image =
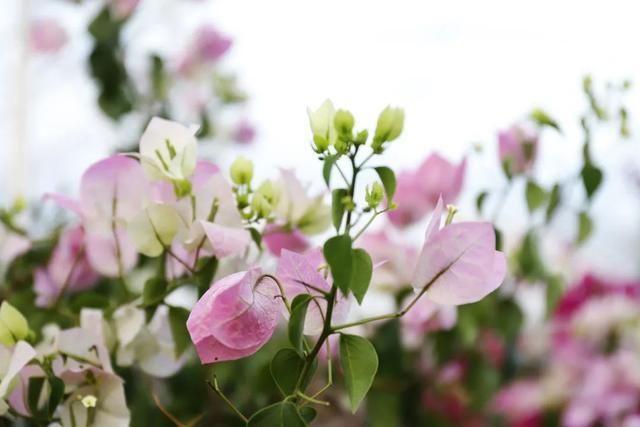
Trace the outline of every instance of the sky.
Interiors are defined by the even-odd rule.
[[[480,190],[504,186],[495,162],[496,132],[525,116],[533,107],[542,107],[559,120],[564,130],[564,138],[552,132],[543,133],[541,157],[536,173],[544,185],[563,177],[579,165],[580,134],[577,119],[586,107],[581,91],[581,77],[589,72],[597,82],[630,80],[640,83],[640,57],[637,53],[639,3],[620,0],[596,1],[552,1],[476,0],[432,1],[326,0],[319,2],[296,0],[143,0],[124,36],[133,63],[151,48],[178,53],[181,39],[201,23],[210,22],[235,39],[234,48],[224,64],[239,74],[241,84],[252,98],[247,111],[259,130],[256,144],[239,152],[255,160],[258,177],[275,176],[278,167],[295,167],[303,178],[320,187],[320,165],[309,149],[310,137],[305,108],[318,106],[326,97],[355,114],[357,126],[374,128],[377,113],[388,104],[405,108],[406,124],[403,135],[386,153],[389,165],[399,169],[415,167],[434,150],[455,161],[470,155],[472,143],[483,143],[485,154],[470,161],[461,216],[472,217],[473,195]],[[46,191],[74,192],[81,172],[117,144],[123,133],[100,115],[94,104],[95,90],[83,63],[90,45],[84,31],[88,18],[96,11],[97,1],[88,1],[80,6],[61,1],[29,0],[32,17],[54,16],[60,19],[71,36],[70,44],[59,55],[31,58],[26,74],[18,69],[21,0],[10,0],[0,19],[0,200],[6,204],[16,189],[36,199]],[[637,274],[640,269],[640,191],[629,183],[628,170],[640,167],[639,137],[620,144],[607,130],[598,135],[597,157],[607,166],[609,182],[592,207],[599,229],[579,256],[600,270],[621,275]],[[22,147],[26,155],[16,163],[16,107],[19,76],[26,77],[27,135]],[[517,188],[501,221],[516,234],[527,224]],[[552,233],[571,235],[574,226],[571,216],[560,220]],[[637,89],[627,99],[633,126],[639,124],[633,115],[640,97]],[[239,151],[226,149],[216,156],[226,166]],[[603,258],[602,253],[623,254]]]

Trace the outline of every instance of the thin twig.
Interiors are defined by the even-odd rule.
[[[229,407],[234,413],[246,423],[248,422],[248,418],[242,414],[238,408],[230,401],[222,391],[219,386],[217,380],[217,378],[214,374],[213,382],[207,380],[207,383],[214,391]]]

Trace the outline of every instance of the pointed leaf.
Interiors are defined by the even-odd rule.
[[[593,230],[593,223],[588,213],[583,211],[584,212],[580,212],[578,219],[578,232],[576,242],[579,245],[585,242],[591,234]]]
[[[546,194],[545,190],[532,180],[527,181],[525,192],[527,204],[529,212],[532,213],[543,205],[546,199]]]
[[[53,376],[49,376],[48,380],[50,388],[50,392],[48,405],[48,409],[49,417],[53,415],[56,410],[64,397],[65,385],[64,381],[60,378]]]
[[[351,404],[352,412],[355,413],[369,390],[375,377],[378,367],[378,357],[374,346],[366,339],[362,337],[354,335],[340,334],[340,357],[342,368],[344,372],[344,380]]]
[[[325,242],[323,249],[323,253],[326,260],[330,267],[333,278],[345,296],[348,292],[351,279],[352,265],[351,249],[352,245],[352,241],[350,235],[340,235],[331,238]]]
[[[299,353],[302,353],[303,349],[303,333],[307,308],[313,298],[310,294],[302,293],[295,297],[291,305],[291,314],[288,325],[288,334],[290,342]]]
[[[332,169],[336,162],[339,158],[341,154],[337,154],[333,155],[330,155],[325,158],[323,166],[323,177],[325,182],[328,188],[329,186],[330,189],[330,181]]]
[[[186,323],[190,313],[189,311],[181,307],[169,306],[169,322],[172,335],[174,342],[174,349],[176,358],[180,357],[183,353],[191,344],[190,336],[186,327]]]
[[[352,250],[352,272],[350,288],[359,304],[361,304],[366,294],[371,280],[373,265],[371,258],[365,249],[360,248]]]
[[[559,205],[561,201],[561,189],[559,184],[555,184],[552,188],[551,192],[549,196],[549,200],[546,211],[545,216],[545,220],[547,224],[552,220]]]
[[[376,167],[375,169],[384,187],[388,202],[392,200],[396,190],[396,179],[395,174],[392,169],[382,166],[380,167]]]
[[[586,163],[581,171],[581,175],[586,194],[588,199],[591,199],[595,193],[598,189],[603,179],[603,175],[602,171],[591,163]]]
[[[294,404],[288,401],[286,402],[280,402],[269,406],[258,411],[248,420],[247,427],[304,427],[307,425]]]
[[[336,230],[339,231],[345,211],[345,207],[343,201],[344,198],[348,195],[348,191],[345,189],[336,189],[332,191],[332,216],[333,224]]]
[[[297,381],[304,364],[304,361],[298,353],[292,349],[285,348],[278,351],[270,363],[270,372],[277,386],[284,396],[288,396],[294,392]]]
[[[143,302],[145,306],[150,306],[155,305],[159,303],[164,299],[168,284],[166,280],[162,278],[155,277],[148,280],[145,283],[143,291]]]

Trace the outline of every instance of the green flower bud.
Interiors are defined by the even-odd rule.
[[[374,182],[371,187],[368,186],[366,187],[365,200],[370,208],[375,209],[380,203],[384,197],[384,189],[382,185],[378,182]]]
[[[251,206],[253,211],[258,218],[268,218],[272,211],[272,206],[263,194],[255,193],[252,200]]]
[[[243,157],[238,157],[232,164],[230,170],[231,178],[234,183],[238,185],[248,184],[251,182],[253,175],[253,163],[249,160]]]
[[[15,345],[17,341],[26,339],[31,335],[27,321],[20,311],[19,311],[5,300],[0,306],[0,343],[8,347]]]
[[[379,115],[375,132],[372,144],[372,148],[377,155],[383,152],[383,143],[392,141],[399,137],[402,131],[404,122],[404,111],[399,108],[392,108],[388,106]]]
[[[339,138],[335,141],[334,146],[337,152],[342,154],[347,153],[347,152],[349,148],[349,143],[346,141],[340,138]]]
[[[334,124],[335,108],[330,100],[326,100],[318,109],[314,111],[307,109],[314,142],[319,152],[325,151],[328,147],[334,143],[337,137],[337,133]]]
[[[354,117],[349,111],[345,110],[339,110],[335,113],[334,120],[334,125],[340,137],[345,140],[348,141],[352,139],[352,132],[354,124]]]
[[[255,193],[261,195],[274,207],[278,202],[280,197],[280,193],[279,188],[275,186],[273,182],[269,180],[264,180],[258,188]]]
[[[317,135],[316,134],[313,138],[314,143],[316,147],[317,153],[321,153],[327,150],[329,146],[330,145],[328,140],[321,136]]]
[[[368,132],[366,129],[357,133],[354,143],[357,145],[361,145],[365,144],[368,138]]]

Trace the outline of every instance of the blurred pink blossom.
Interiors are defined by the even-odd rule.
[[[386,288],[397,290],[402,288],[411,286],[412,274],[411,267],[416,265],[418,252],[414,247],[394,238],[389,231],[384,229],[379,231],[365,234],[358,240],[357,244],[368,252],[377,268],[373,269],[372,284],[377,287]]]
[[[232,134],[232,137],[235,142],[242,144],[248,144],[254,141],[256,132],[254,127],[246,120],[242,120],[236,124],[235,128]]]
[[[39,20],[33,21],[30,26],[30,42],[32,50],[39,53],[46,53],[57,52],[67,43],[68,39],[65,29],[55,20],[51,18],[45,18]]]
[[[10,230],[0,223],[0,266],[8,266],[16,258],[24,254],[31,248],[31,241],[26,237],[16,233]]]
[[[440,330],[448,330],[455,326],[457,318],[457,310],[455,306],[445,305],[438,304],[426,298],[421,298],[401,319],[403,343],[410,347],[417,347],[421,345],[424,337],[427,333]],[[415,296],[410,294],[405,300],[404,306]]]
[[[454,202],[462,188],[466,166],[466,160],[462,160],[457,166],[437,154],[432,154],[425,160],[415,172],[405,172],[398,175],[396,193],[393,201],[399,206],[388,214],[391,223],[398,227],[405,227],[420,220],[435,207],[440,196],[446,204]]]
[[[263,240],[269,252],[276,256],[280,256],[282,250],[284,249],[295,252],[300,253],[304,252],[309,249],[309,242],[306,236],[296,229],[288,230],[282,226],[275,224],[268,224],[265,228],[263,235]]]
[[[198,29],[189,47],[187,47],[185,56],[181,59],[178,68],[181,73],[189,73],[201,65],[215,63],[228,51],[232,44],[232,40],[219,32],[211,26],[205,25]]]
[[[538,148],[538,134],[533,128],[525,124],[516,124],[507,130],[499,132],[498,139],[498,152],[500,161],[505,164],[511,174],[520,174],[528,172],[534,164]]]
[[[132,14],[139,4],[140,0],[110,0],[109,3],[111,9],[111,13],[118,19],[124,19],[128,17]]]
[[[46,268],[39,268],[35,273],[35,282],[34,287],[37,295],[36,306],[45,307],[49,306],[64,292],[76,292],[90,288],[97,282],[98,275],[89,263],[84,248],[85,240],[84,231],[81,226],[76,226],[63,232],[58,243],[55,248]]]

